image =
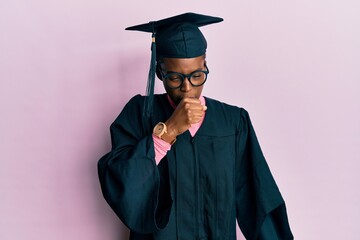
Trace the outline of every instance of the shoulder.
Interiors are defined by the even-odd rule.
[[[144,105],[145,99],[148,97],[138,94],[134,96],[126,103],[124,109],[131,109],[138,108]],[[154,96],[153,96],[156,103],[159,99],[162,99],[164,94],[154,94]]]
[[[141,116],[141,115],[143,111],[144,104],[146,97],[139,94],[136,95],[130,98],[121,111],[115,121],[116,122],[120,121],[125,118],[129,117],[133,118],[135,116]]]
[[[224,114],[229,116],[230,115],[234,115],[234,117],[244,116],[248,116],[248,114],[247,110],[242,107],[237,106],[222,102],[221,101],[206,97],[205,96],[206,101],[206,105],[209,107],[211,107],[219,114]]]
[[[144,102],[145,96],[143,96],[139,94],[138,94],[134,96],[127,102],[128,103],[124,106],[126,107],[127,106],[131,106],[141,104]]]
[[[139,94],[138,94],[130,98],[112,124],[111,127],[117,127],[121,125],[123,128],[130,129],[143,129],[138,127],[140,126],[144,127],[143,124],[143,120],[144,104],[147,97],[148,96],[143,96]],[[158,94],[154,95],[154,102],[158,102],[162,95],[161,94]]]
[[[227,126],[232,126],[236,128],[237,129],[241,129],[245,127],[248,127],[250,123],[251,125],[250,117],[248,112],[245,108],[225,103],[211,98],[205,97],[206,101],[206,105],[208,106],[207,114],[209,112],[214,118],[218,122],[226,123]]]

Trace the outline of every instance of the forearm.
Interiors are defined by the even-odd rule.
[[[159,138],[153,134],[153,136],[152,134],[154,144],[155,160],[156,164],[158,165],[161,160],[167,153],[171,148],[171,144]]]
[[[152,137],[148,136],[141,140],[135,146],[118,147],[114,149],[99,160],[98,167],[99,178],[104,197],[114,211],[124,223],[130,229],[140,233],[148,233],[156,231],[163,227],[158,223],[163,221],[155,217],[157,212],[167,212],[163,209],[170,207],[159,205],[159,198],[165,198],[171,200],[168,193],[170,189],[161,189],[168,187],[160,182],[167,176],[167,169],[156,166],[154,159],[154,153],[152,145]]]

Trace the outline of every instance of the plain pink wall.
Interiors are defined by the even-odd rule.
[[[96,164],[98,159],[110,149],[109,126],[119,113],[127,100],[136,93],[144,93],[150,54],[150,35],[122,30],[128,26],[189,11],[224,17],[223,23],[202,28],[208,40],[208,64],[211,71],[204,95],[244,107],[249,111],[266,157],[286,201],[291,225],[297,239],[315,240],[322,239],[357,239],[360,222],[360,156],[359,152],[360,140],[360,1],[354,0],[255,1],[180,1],[171,4],[167,1],[69,1],[3,0],[0,4],[0,165],[0,239],[13,240],[73,240],[127,240],[127,231],[103,200],[97,179]],[[157,91],[162,92],[161,84],[157,83]]]

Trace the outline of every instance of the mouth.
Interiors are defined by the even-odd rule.
[[[186,98],[198,98],[196,96],[192,95],[186,95],[182,97],[181,98],[181,99]]]
[[[176,106],[177,105],[181,102],[182,99],[187,98],[194,98],[198,99],[199,98],[193,95],[185,95],[183,96],[178,96],[174,98],[173,99],[173,100]]]
[[[196,96],[192,96],[184,95],[186,96],[181,96],[177,97],[176,101],[177,99],[177,103],[180,103],[181,100],[185,98],[198,98]]]

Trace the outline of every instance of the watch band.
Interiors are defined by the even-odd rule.
[[[166,131],[160,138],[165,141],[169,143],[171,145],[172,145],[176,142],[176,138],[173,139],[169,137],[169,136]]]

